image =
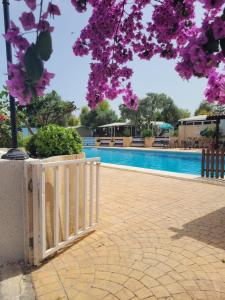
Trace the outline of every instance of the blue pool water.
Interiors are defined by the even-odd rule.
[[[122,149],[88,148],[83,148],[87,158],[96,157],[101,157],[101,162],[114,164],[130,166],[143,168],[159,170],[173,172],[190,174],[199,175],[201,174],[201,153],[196,153],[172,152],[158,151],[130,150]]]

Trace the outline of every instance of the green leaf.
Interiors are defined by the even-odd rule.
[[[45,32],[42,32],[38,35],[35,47],[37,52],[42,60],[47,61],[50,57],[52,53],[52,43],[51,34],[47,31],[43,31]]]
[[[35,48],[33,44],[26,50],[26,52],[24,56],[24,60],[25,68],[27,73],[28,81],[32,82],[30,83],[34,83],[36,82],[40,79],[42,75],[44,70],[43,63],[37,54],[35,50]]]

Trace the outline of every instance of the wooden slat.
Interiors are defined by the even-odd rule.
[[[99,164],[97,161],[96,166],[96,223],[100,222],[99,221],[99,186],[100,182],[99,175]]]
[[[205,173],[205,149],[202,149],[202,165],[201,176],[204,177]]]
[[[222,150],[221,153],[221,168],[220,166],[221,172],[221,178],[224,178],[224,150]]]
[[[41,253],[42,257],[44,257],[46,249],[46,208],[45,189],[45,170],[42,165],[40,169],[40,177],[39,175],[40,181],[40,225],[41,223],[40,230],[40,241]]]
[[[210,152],[208,148],[206,151],[206,176],[208,179],[209,175],[209,162]]]
[[[219,160],[220,154],[218,148],[216,151],[216,178],[219,178]]]
[[[64,168],[64,175],[65,183],[64,181],[65,198],[65,214],[64,218],[65,222],[65,239],[66,241],[69,237],[69,214],[70,216],[69,207],[69,195],[70,191],[69,184],[69,178],[70,172],[69,174],[69,169],[66,165]]]
[[[39,250],[40,252],[39,243],[39,224],[43,224],[41,223],[40,222],[40,217],[39,198],[39,193],[38,189],[39,181],[38,174],[39,176],[39,166],[37,165],[33,165],[32,168],[32,199],[33,205],[32,203],[33,209],[33,251],[34,265],[38,265],[40,260],[40,255]]]
[[[90,191],[89,206],[89,226],[92,226],[93,224],[93,183],[94,185],[93,178],[93,163],[90,163],[90,183],[89,181],[90,187]]]
[[[57,249],[58,248],[59,242],[59,202],[60,192],[59,171],[59,167],[56,167],[52,170],[54,170],[54,245]]]
[[[78,165],[80,164],[76,165],[76,175],[74,179],[75,180],[74,184],[75,188],[74,208],[74,220],[75,227],[74,231],[76,236],[78,234],[79,226],[79,207],[80,189],[80,165]]]
[[[83,209],[82,213],[83,221],[83,229],[84,231],[87,227],[87,165],[85,162],[83,165]]]
[[[214,178],[214,156],[215,152],[213,148],[211,151],[211,167],[210,165],[211,171],[211,178]]]

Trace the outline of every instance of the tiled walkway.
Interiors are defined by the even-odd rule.
[[[136,173],[132,172],[101,168],[101,220],[97,231],[91,234],[32,273],[33,280],[38,300],[60,300],[64,299],[87,300],[103,299],[107,300],[120,299],[124,300],[131,299],[135,300],[140,299],[206,299],[213,300],[225,298],[225,186],[220,186]]]

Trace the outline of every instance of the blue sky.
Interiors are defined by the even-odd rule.
[[[89,67],[90,59],[86,57],[80,58],[74,56],[72,52],[72,45],[81,30],[87,22],[89,13],[79,14],[74,10],[71,4],[66,1],[60,1],[62,15],[53,21],[55,28],[53,36],[53,43],[54,51],[50,60],[47,64],[48,71],[55,73],[55,77],[52,81],[51,85],[48,90],[54,89],[66,100],[73,100],[79,108],[87,104],[85,98],[89,71]],[[165,93],[172,98],[179,107],[186,108],[193,112],[203,98],[203,94],[206,83],[205,79],[193,79],[188,82],[181,79],[174,70],[175,62],[154,58],[149,62],[136,59],[131,63],[134,71],[134,75],[132,79],[132,83],[134,90],[140,98],[144,97],[147,92]],[[4,84],[6,77],[5,50],[4,39],[0,37],[0,86]],[[22,2],[11,0],[10,12],[12,20],[16,20],[24,8]],[[110,103],[114,109],[118,110],[118,105],[122,102],[120,98]],[[0,28],[2,34],[4,32],[3,23],[2,8],[0,11]]]

